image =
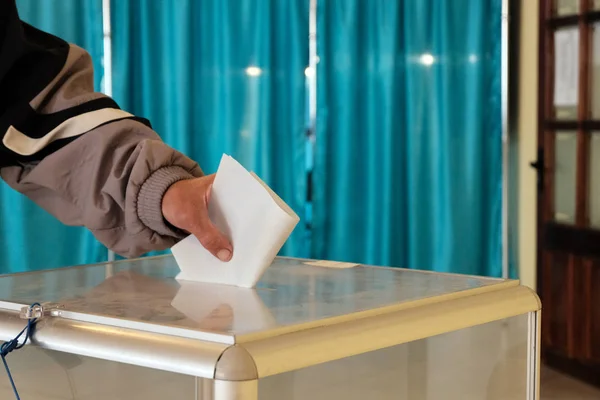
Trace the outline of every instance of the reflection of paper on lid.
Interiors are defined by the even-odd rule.
[[[274,318],[258,294],[257,290],[224,285],[217,285],[201,282],[179,281],[181,286],[171,305],[178,311],[194,322],[200,322],[200,328],[213,331],[227,330],[234,331],[256,331],[273,326],[275,322]]]
[[[233,257],[228,263],[222,262],[207,251],[194,236],[189,236],[178,243],[171,249],[181,271],[176,279],[181,280],[215,283],[245,287],[254,287],[266,269],[271,263],[299,221],[299,216],[254,174],[249,172],[230,156],[223,155],[212,187],[209,208],[209,216],[218,229],[231,239],[233,246]]]

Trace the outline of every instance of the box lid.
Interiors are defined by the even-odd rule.
[[[387,268],[286,258],[278,258],[265,274],[256,289],[249,289],[174,280],[179,270],[171,255],[134,260],[4,276],[0,277],[0,308],[16,309],[34,303],[58,303],[61,307],[55,317],[227,344],[233,344],[245,337],[261,338],[329,323],[400,304],[447,296],[466,295],[473,290],[505,285],[505,280],[391,268]]]
[[[500,319],[538,311],[541,306],[535,293],[514,281],[310,260],[277,258],[255,289],[176,281],[179,270],[172,256],[158,257],[21,274],[0,276],[0,340],[12,340],[26,325],[19,313],[22,307],[41,302],[50,312],[37,322],[32,340],[34,344],[53,350],[205,378],[232,381],[248,381],[482,324]],[[536,326],[535,316],[530,326]]]

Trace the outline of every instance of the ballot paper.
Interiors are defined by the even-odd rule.
[[[256,175],[248,171],[229,155],[223,155],[212,186],[209,204],[209,217],[219,230],[231,240],[233,247],[233,256],[229,262],[222,262],[206,250],[195,237],[191,235],[176,244],[171,250],[181,271],[177,276],[178,280],[223,284],[250,288],[254,287],[273,260],[299,221],[299,216],[283,201]]]

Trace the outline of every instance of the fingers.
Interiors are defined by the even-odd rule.
[[[228,239],[215,227],[207,216],[202,218],[198,221],[197,228],[192,232],[198,239],[203,246],[205,248],[217,258],[224,262],[230,261],[233,254],[232,251],[232,246]]]
[[[212,174],[210,175],[205,175],[203,178],[203,179],[208,185],[212,185],[215,179],[216,175],[217,174]]]
[[[176,227],[193,234],[207,250],[220,260],[226,262],[231,260],[233,253],[233,248],[226,236],[222,234],[210,220],[208,213],[208,206],[212,185],[215,178],[214,174],[199,178],[181,181],[172,185],[164,196],[162,203],[162,212],[166,220]]]
[[[210,200],[212,189],[212,185],[213,184],[209,185],[206,191],[205,197],[205,201],[207,205],[210,201]]]
[[[213,183],[216,175],[214,174],[206,176],[205,176],[208,186],[206,190],[205,197],[206,204],[208,204],[210,200],[212,188]]]

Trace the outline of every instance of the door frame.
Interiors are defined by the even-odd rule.
[[[554,16],[554,0],[539,0],[538,53],[538,127],[537,138],[538,158],[532,165],[538,171],[538,191],[536,213],[537,220],[536,265],[538,293],[542,299],[543,309],[552,310],[553,296],[545,278],[551,275],[551,263],[558,254],[565,259],[566,277],[566,343],[565,354],[560,354],[545,347],[542,340],[542,358],[546,364],[563,372],[600,387],[600,364],[583,362],[584,354],[591,354],[591,336],[586,339],[585,332],[591,333],[591,326],[578,326],[578,317],[587,321],[591,318],[592,308],[577,310],[579,297],[577,280],[591,278],[594,265],[590,258],[600,259],[600,230],[588,229],[588,189],[589,141],[593,131],[600,131],[600,120],[590,120],[590,60],[592,49],[592,34],[591,23],[600,22],[600,11],[591,11],[592,0],[580,0],[580,13],[572,16]],[[568,26],[577,26],[579,30],[579,68],[577,121],[554,121],[554,98],[553,94],[554,78],[554,29]],[[575,224],[571,226],[549,222],[553,216],[553,202],[554,184],[553,180],[554,136],[556,130],[577,131],[577,139],[575,211]],[[549,335],[551,319],[546,317],[542,319],[542,335]],[[587,291],[591,290],[591,283],[581,296],[591,296]],[[583,301],[591,304],[591,297]],[[583,279],[575,273],[583,274]],[[555,254],[549,256],[548,251]]]

